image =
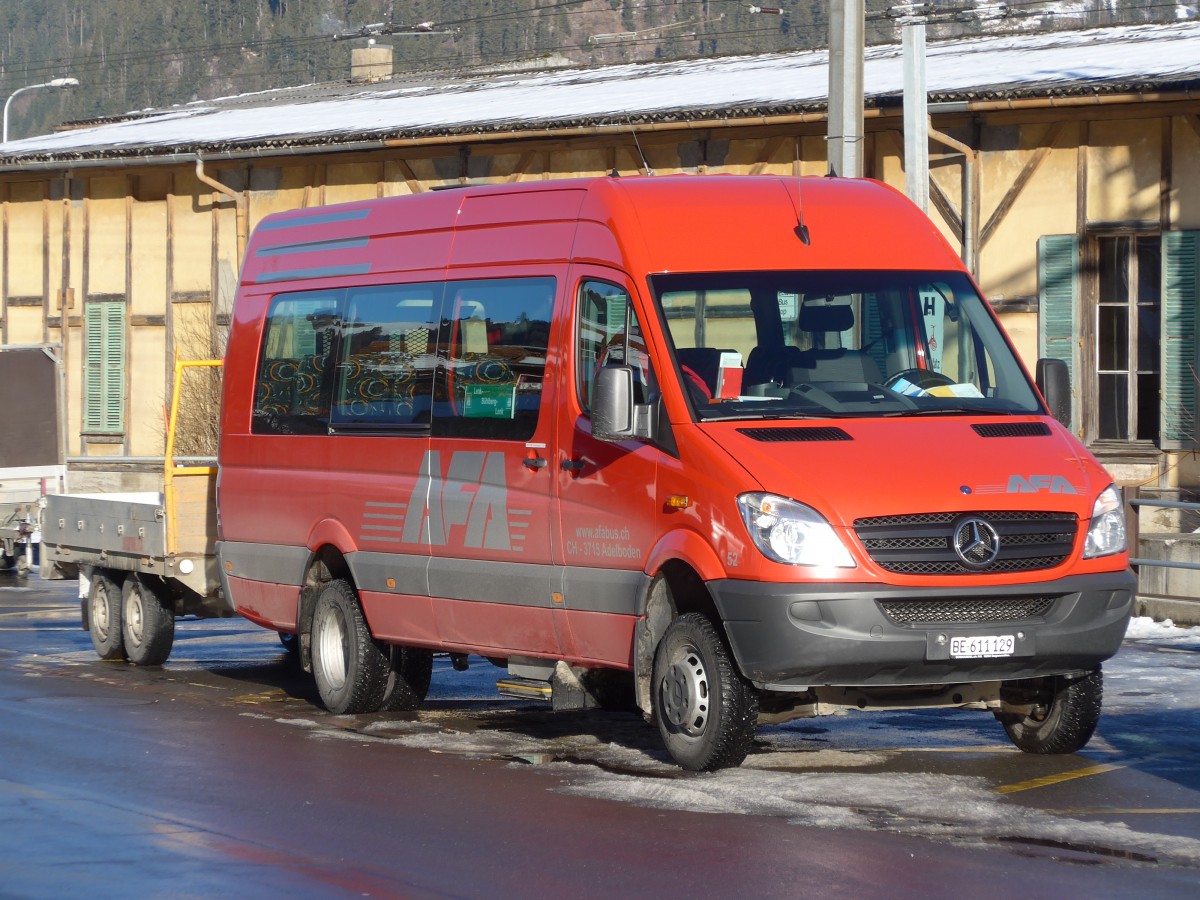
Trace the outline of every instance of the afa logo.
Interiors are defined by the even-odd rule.
[[[1027,477],[1013,474],[1009,477],[1007,493],[1032,493],[1047,492],[1053,494],[1065,494],[1074,495],[1078,493],[1074,486],[1062,475],[1031,475]]]

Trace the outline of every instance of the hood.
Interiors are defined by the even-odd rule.
[[[1070,512],[1082,519],[1090,518],[1096,495],[1113,480],[1058,422],[1045,417],[941,417],[715,422],[704,423],[699,427],[746,468],[765,490],[811,505],[836,526],[848,526],[861,517],[920,513],[1012,510]]]

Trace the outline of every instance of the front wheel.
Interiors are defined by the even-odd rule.
[[[345,580],[336,580],[325,585],[318,597],[312,623],[311,642],[312,669],[321,700],[329,711],[336,715],[380,711],[388,687],[389,657],[371,635],[353,588]]]
[[[1070,754],[1082,749],[1091,738],[1098,723],[1102,704],[1103,680],[1101,668],[1082,677],[1052,676],[1004,685],[1003,691],[1013,699],[1032,703],[1033,709],[1028,715],[996,713],[1013,744],[1024,752],[1040,754]]]
[[[139,666],[159,666],[167,660],[172,649],[175,630],[175,618],[173,610],[168,608],[156,592],[137,577],[128,577],[122,589],[122,625],[125,648],[129,661]]]
[[[749,751],[757,724],[758,694],[737,670],[722,639],[711,622],[702,614],[690,613],[678,617],[667,629],[655,653],[651,688],[653,708],[660,733],[671,756],[681,767],[694,771],[709,771],[740,765]]]

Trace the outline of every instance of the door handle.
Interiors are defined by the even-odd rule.
[[[579,472],[584,469],[586,464],[585,460],[576,460],[564,459],[561,463],[561,469],[565,471],[575,472]]]
[[[522,460],[523,465],[532,470],[536,471],[545,468],[547,465],[547,461],[545,458],[533,456],[535,457],[527,457]]]

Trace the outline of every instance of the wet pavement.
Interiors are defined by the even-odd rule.
[[[1097,737],[1081,755],[1036,758],[1014,750],[989,714],[953,711],[867,713],[765,727],[744,767],[712,775],[685,774],[669,763],[654,731],[633,713],[559,713],[494,695],[500,670],[477,658],[464,674],[439,657],[429,700],[419,713],[338,717],[321,710],[311,680],[294,666],[274,635],[239,619],[179,622],[172,659],[160,670],[100,662],[80,626],[74,586],[0,574],[0,896],[185,896],[613,896],[1078,896],[1194,896],[1200,885],[1200,641],[1132,640],[1106,669],[1106,711]]]

